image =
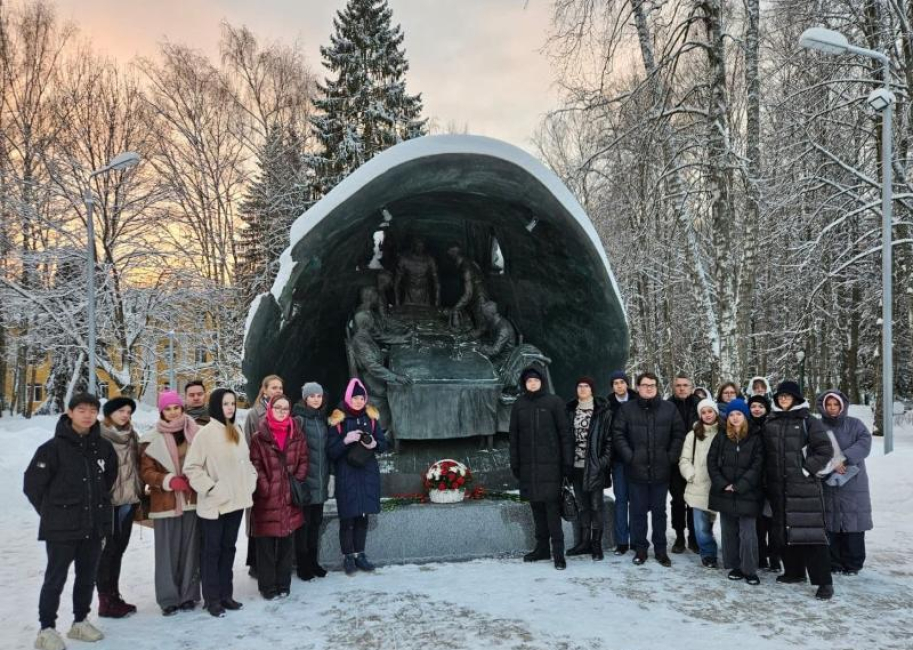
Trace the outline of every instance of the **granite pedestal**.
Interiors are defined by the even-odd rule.
[[[379,565],[466,561],[482,558],[519,556],[531,550],[535,544],[532,514],[528,503],[505,500],[478,500],[445,505],[433,504],[413,504],[401,506],[370,517],[366,553],[370,560]],[[335,501],[327,502],[321,541],[320,563],[329,568],[339,568],[342,562],[338,533],[338,520],[335,510]],[[563,521],[566,547],[573,545],[573,525]],[[613,522],[614,500],[606,495],[606,522]],[[610,525],[605,530],[603,546],[608,550],[615,546]]]

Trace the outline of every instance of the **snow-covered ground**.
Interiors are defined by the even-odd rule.
[[[236,566],[236,596],[246,607],[219,620],[199,611],[164,619],[154,601],[152,530],[137,527],[124,561],[123,594],[140,608],[138,614],[123,620],[100,619],[107,638],[93,647],[100,649],[160,650],[173,648],[233,650],[329,648],[447,648],[606,650],[669,648],[685,650],[802,648],[828,650],[867,648],[881,650],[913,648],[913,471],[913,426],[897,429],[895,453],[882,457],[880,437],[869,463],[877,528],[867,536],[868,559],[865,571],[855,577],[835,576],[836,596],[830,603],[815,601],[812,588],[780,586],[766,573],[759,588],[727,581],[724,572],[702,569],[695,554],[673,556],[674,567],[665,570],[653,561],[642,567],[632,566],[629,555],[596,563],[588,559],[572,559],[566,572],[557,572],[547,563],[525,565],[519,560],[489,560],[458,564],[382,567],[374,574],[348,578],[337,572],[311,583],[294,582],[291,599],[276,603],[263,601],[242,565],[247,541],[241,538]],[[44,548],[36,541],[37,517],[22,494],[22,474],[36,446],[52,435],[54,418],[19,419],[0,418],[0,487],[8,500],[0,510],[0,649],[31,648],[37,631],[37,601],[44,565]],[[61,605],[59,627],[65,632],[70,625],[70,578]],[[853,412],[871,424],[871,414],[861,407]],[[140,417],[147,427],[156,414],[144,410]],[[71,640],[70,648],[89,647]]]

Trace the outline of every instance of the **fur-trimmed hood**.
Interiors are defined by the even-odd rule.
[[[339,408],[333,410],[328,419],[328,424],[331,426],[336,426],[345,420],[347,416],[346,410]],[[377,408],[370,404],[366,404],[365,411],[369,418],[373,420],[379,420],[379,412]]]

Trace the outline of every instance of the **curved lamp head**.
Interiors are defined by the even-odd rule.
[[[842,34],[833,30],[817,27],[804,30],[798,42],[802,47],[816,50],[831,54],[841,54],[846,53],[849,49],[849,43],[846,37]]]
[[[134,166],[139,163],[141,158],[139,154],[135,152],[123,152],[114,157],[108,164],[106,168],[110,170],[123,170]]]

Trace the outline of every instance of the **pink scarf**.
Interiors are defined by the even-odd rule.
[[[275,440],[280,450],[284,452],[292,430],[292,418],[290,414],[284,421],[279,421],[274,418],[271,406],[266,411],[266,419],[269,429]]]
[[[157,431],[162,434],[167,449],[175,468],[176,475],[181,476],[183,468],[180,459],[178,447],[174,434],[182,430],[188,445],[192,444],[193,439],[199,428],[195,421],[185,414],[169,423],[160,418],[156,424]],[[178,515],[182,515],[185,501],[184,493],[180,491],[175,491],[176,505],[175,509]]]

